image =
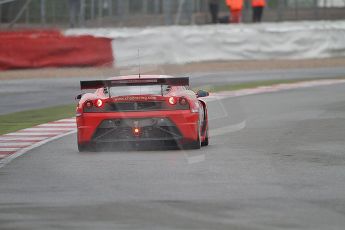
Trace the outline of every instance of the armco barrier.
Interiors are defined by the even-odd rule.
[[[55,67],[89,66],[99,66],[108,64],[113,62],[113,54],[111,44],[111,39],[105,38],[98,38],[91,36],[64,36],[58,31],[53,30],[51,31],[30,31],[8,32],[0,32],[0,70],[28,68]]]

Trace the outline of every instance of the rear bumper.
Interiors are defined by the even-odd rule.
[[[181,144],[187,143],[192,141],[196,141],[198,137],[198,121],[199,117],[198,113],[192,113],[188,110],[178,110],[174,111],[162,111],[128,112],[104,113],[83,113],[82,116],[77,117],[78,139],[78,144],[85,144],[93,142],[100,143],[107,143],[111,142],[115,143],[128,142],[153,142],[157,141],[168,142],[174,140]],[[170,137],[162,136],[158,135],[153,138],[140,136],[136,137],[125,137],[126,134],[117,135],[116,138],[110,139],[109,137],[105,138],[99,138],[100,127],[103,121],[113,120],[115,119],[132,120],[149,119],[152,118],[158,119],[161,118],[171,121],[171,125],[178,135],[174,135]],[[116,133],[116,130],[111,131]]]

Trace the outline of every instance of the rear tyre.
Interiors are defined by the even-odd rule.
[[[205,139],[201,144],[201,146],[208,146],[209,144],[209,139],[208,128],[206,131],[206,135]]]
[[[87,144],[82,144],[78,143],[78,151],[81,152],[85,152],[92,151],[91,147]]]
[[[201,143],[199,137],[198,140],[194,142],[191,143],[189,149],[200,149],[201,147]]]

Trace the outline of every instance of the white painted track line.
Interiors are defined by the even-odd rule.
[[[48,132],[58,132],[69,131],[74,128],[76,127],[66,128],[67,127],[63,128],[49,128],[51,127],[46,128],[42,127],[43,128],[38,128],[34,127],[36,128],[30,128],[22,130],[23,131],[33,131]]]
[[[76,126],[75,122],[74,124],[70,123],[59,123],[61,124],[57,123],[47,123],[49,124],[45,124],[37,126],[38,127],[76,127]]]
[[[5,143],[0,143],[0,148],[3,147],[16,146],[20,147],[18,146],[26,146],[34,144],[36,142],[9,142]]]
[[[21,149],[21,148],[18,147],[14,148],[7,148],[3,147],[5,148],[1,147],[0,148],[0,152],[11,151],[17,151]]]
[[[14,133],[4,134],[7,136],[23,136],[27,137],[32,136],[46,136],[57,135],[62,133],[64,132],[20,132],[22,133],[17,132],[19,133]]]
[[[67,119],[63,119],[56,121],[54,121],[54,123],[65,122],[69,122],[73,123],[74,122],[75,124],[76,120],[75,118],[69,118]]]
[[[0,136],[0,141],[38,141],[43,140],[47,138],[49,137],[25,137],[19,136],[21,137],[9,136]]]

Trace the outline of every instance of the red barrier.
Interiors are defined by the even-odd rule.
[[[113,57],[111,43],[111,39],[103,38],[97,38],[90,36],[64,37],[59,31],[26,31],[22,32],[0,32],[0,70],[27,68],[56,67],[89,66],[99,66],[109,64],[113,62]]]

